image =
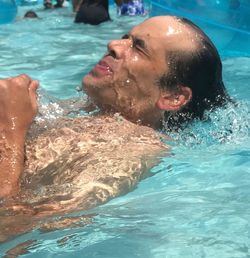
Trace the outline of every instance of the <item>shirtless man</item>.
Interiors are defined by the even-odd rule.
[[[137,26],[119,40],[114,40],[109,43],[107,53],[101,60],[83,79],[83,89],[92,101],[100,110],[100,114],[96,116],[56,121],[50,128],[32,134],[27,138],[26,159],[24,164],[24,145],[28,130],[37,112],[36,91],[39,83],[24,75],[0,81],[0,127],[1,131],[0,160],[0,196],[7,200],[6,203],[12,203],[13,210],[19,211],[25,209],[25,213],[41,216],[80,209],[88,209],[130,190],[158,160],[159,156],[168,148],[162,143],[161,134],[152,129],[168,128],[173,130],[196,118],[202,119],[205,111],[223,105],[228,98],[223,84],[221,62],[215,47],[200,29],[187,20],[168,16],[152,17]]]

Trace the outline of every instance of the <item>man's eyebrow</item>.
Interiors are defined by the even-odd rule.
[[[133,44],[137,46],[146,50],[148,50],[146,44],[144,40],[137,37],[133,35],[129,34],[126,34],[122,36],[122,39],[125,39],[132,38]]]

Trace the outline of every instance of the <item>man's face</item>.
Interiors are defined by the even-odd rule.
[[[97,106],[103,111],[111,111],[120,113],[129,119],[135,121],[143,119],[147,116],[159,116],[161,111],[156,107],[156,103],[161,95],[161,91],[157,84],[161,76],[168,73],[169,67],[167,56],[168,51],[178,50],[180,48],[188,48],[189,43],[186,38],[189,33],[187,28],[176,19],[172,17],[163,16],[161,17],[155,17],[147,20],[132,29],[130,33],[119,40],[113,40],[108,45],[108,52],[101,60],[83,79],[83,88]]]

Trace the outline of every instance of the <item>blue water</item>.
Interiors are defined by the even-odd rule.
[[[17,12],[17,6],[15,1],[13,0],[0,0],[0,24],[10,23],[15,19]]]
[[[151,15],[155,16],[156,15],[168,14],[185,17],[192,20],[193,22],[202,27],[217,46],[218,49],[228,55],[233,55],[237,54],[241,56],[250,56],[250,2],[247,0],[189,0],[182,1],[176,0],[152,0],[152,10]]]
[[[229,106],[225,109],[210,115],[211,123],[198,123],[181,133],[171,135],[175,141],[170,142],[172,149],[171,155],[164,157],[159,165],[152,169],[153,176],[141,181],[135,190],[126,195],[122,196],[92,210],[75,213],[74,216],[87,215],[92,217],[93,223],[85,226],[49,232],[32,231],[0,245],[0,256],[4,256],[7,251],[22,243],[27,243],[26,252],[21,257],[68,257],[133,258],[138,257],[149,258],[196,257],[227,258],[250,257],[250,160],[249,113],[250,91],[249,83],[250,57],[229,57],[223,56],[224,80],[230,94],[239,103],[238,107]],[[70,9],[48,12],[39,11],[39,5],[36,10],[42,19],[36,21],[19,19],[15,23],[6,25],[0,27],[0,78],[25,73],[40,81],[41,87],[48,94],[59,98],[78,97],[77,87],[80,83],[82,77],[106,50],[106,44],[110,39],[119,38],[133,26],[144,19],[143,17],[133,18],[129,17],[115,18],[115,9],[110,9],[114,22],[105,23],[97,27],[73,24]],[[20,7],[18,14],[20,18],[28,7]]]

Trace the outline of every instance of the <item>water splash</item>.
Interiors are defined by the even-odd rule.
[[[225,108],[221,108],[214,111],[206,114],[207,118],[208,118],[206,122],[202,121],[196,121],[184,129],[180,130],[176,132],[168,132],[168,135],[174,140],[170,144],[174,145],[176,144],[193,148],[211,146],[221,144],[239,144],[249,140],[250,127],[249,123],[250,117],[250,113],[249,102],[243,101],[236,104],[228,104]]]
[[[62,116],[63,114],[63,109],[59,106],[58,102],[59,100],[49,95],[45,90],[40,88],[38,91],[38,96],[39,110],[36,119],[37,122],[41,122],[47,120],[52,120]]]

